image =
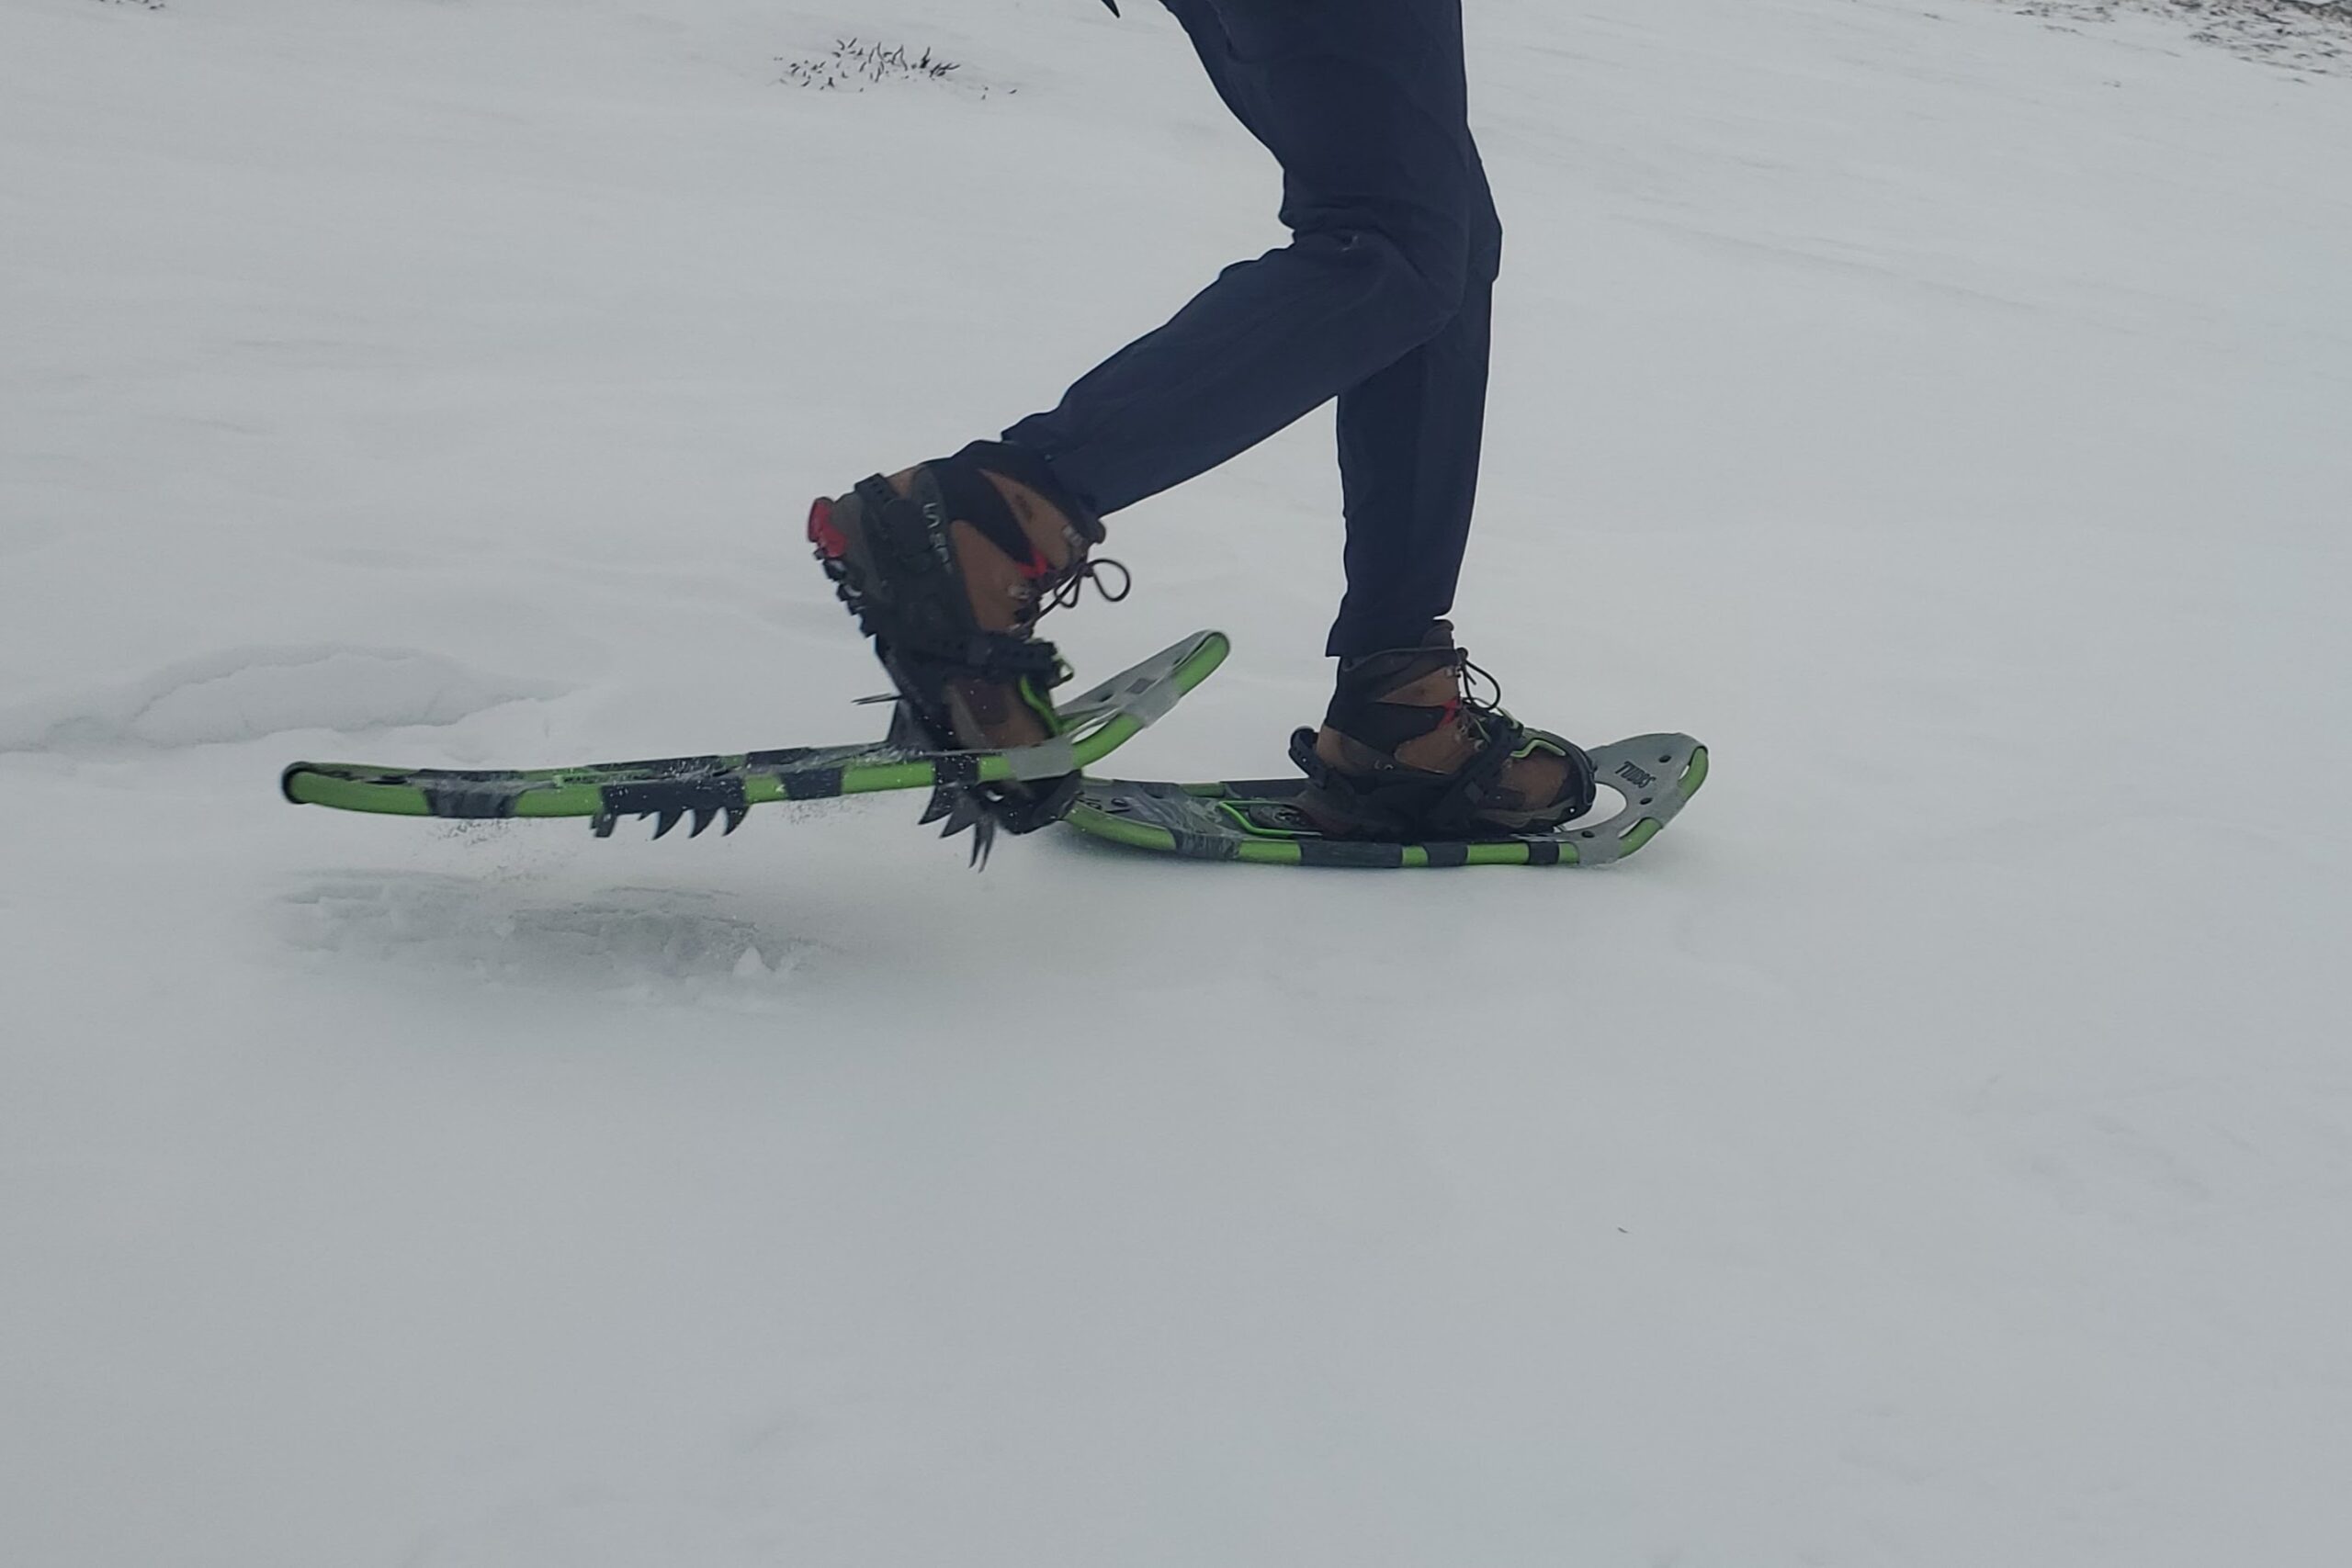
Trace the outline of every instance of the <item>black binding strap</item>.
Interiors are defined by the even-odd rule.
[[[1334,770],[1315,750],[1315,732],[1302,728],[1294,733],[1290,756],[1317,789],[1325,793],[1352,818],[1387,833],[1477,836],[1496,829],[1479,820],[1478,813],[1492,804],[1500,777],[1523,733],[1517,726],[1489,723],[1484,727],[1478,750],[1458,773],[1441,776],[1400,767],[1397,776],[1351,776]]]

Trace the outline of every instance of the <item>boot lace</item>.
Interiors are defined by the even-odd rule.
[[[1457,649],[1455,662],[1465,705],[1475,711],[1484,714],[1499,714],[1502,691],[1499,680],[1471,660],[1466,649]],[[1484,683],[1491,695],[1483,699],[1476,695],[1472,684],[1474,679]]]
[[[1113,558],[1090,557],[1065,581],[1040,602],[1036,614],[1039,618],[1053,610],[1072,607],[1080,602],[1088,584],[1091,583],[1103,602],[1114,604],[1123,601],[1133,590],[1132,573],[1120,562]],[[1118,585],[1114,592],[1103,574],[1105,568],[1116,573]]]
[[[1454,649],[1458,695],[1446,717],[1449,722],[1465,710],[1473,718],[1473,728],[1483,736],[1487,721],[1494,721],[1509,728],[1516,728],[1516,722],[1501,705],[1503,691],[1498,679],[1471,660],[1466,649]],[[1483,682],[1488,695],[1479,696],[1474,682]]]

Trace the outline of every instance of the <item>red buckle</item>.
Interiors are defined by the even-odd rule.
[[[807,537],[816,547],[820,559],[841,560],[848,552],[848,540],[831,522],[833,503],[830,498],[819,497],[811,504],[807,525]]]

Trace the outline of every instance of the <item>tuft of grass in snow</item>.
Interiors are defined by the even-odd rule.
[[[2120,11],[2134,11],[2173,16],[2190,23],[2192,39],[2286,68],[2320,73],[2352,74],[2352,0],[2030,0],[2018,7],[2021,14],[2064,21],[2112,21]]]
[[[837,39],[829,52],[808,58],[777,57],[786,67],[782,81],[801,86],[824,90],[863,91],[871,85],[898,81],[945,82],[962,66],[935,55],[929,48],[915,55],[904,45],[892,46],[854,39]]]

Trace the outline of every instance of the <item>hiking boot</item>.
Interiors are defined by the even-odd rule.
[[[1494,684],[1454,644],[1451,624],[1440,620],[1419,645],[1341,660],[1334,696],[1320,732],[1302,728],[1294,735],[1290,754],[1311,781],[1295,805],[1328,836],[1386,840],[1466,839],[1544,831],[1591,808],[1597,791],[1592,763],[1582,749],[1555,735],[1525,728],[1494,704],[1471,699],[1466,682],[1473,671]]]
[[[871,477],[840,498],[818,498],[808,513],[808,536],[839,595],[858,620],[899,693],[901,719],[892,733],[939,750],[994,750],[1039,744],[1061,732],[1049,693],[1069,676],[1054,646],[1033,636],[1032,627],[1047,609],[1071,602],[1094,570],[1088,553],[1104,536],[1100,520],[1059,486],[1044,457],[1017,446],[983,442],[888,477]],[[1059,818],[1075,794],[1076,775],[1038,784],[974,786],[993,818],[1018,833]]]

